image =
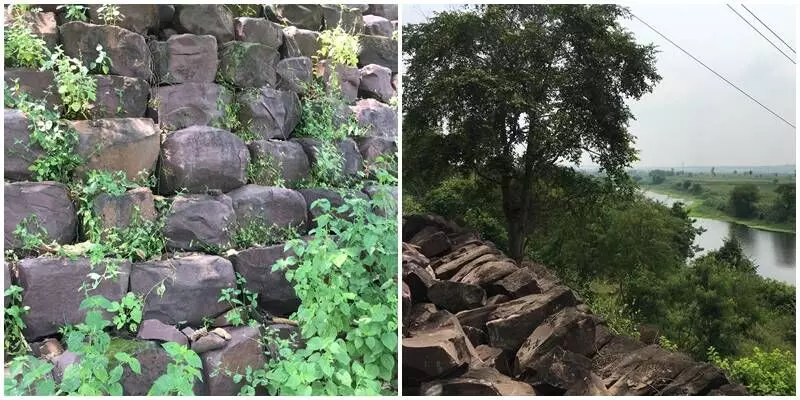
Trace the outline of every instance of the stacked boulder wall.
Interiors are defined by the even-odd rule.
[[[695,361],[685,354],[672,352],[655,345],[646,345],[629,337],[612,334],[601,316],[594,315],[577,294],[562,284],[546,267],[534,262],[515,263],[478,236],[440,217],[431,215],[410,215],[403,218],[403,359],[404,395],[694,395],[746,393],[740,385],[731,383],[720,369],[710,364]]]

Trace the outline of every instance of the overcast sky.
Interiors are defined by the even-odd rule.
[[[636,146],[640,151],[639,167],[669,166],[778,165],[795,164],[795,130],[725,83],[640,22],[634,19],[621,21],[623,25],[632,31],[639,42],[656,44],[660,52],[657,56],[657,68],[662,79],[653,92],[629,105],[637,120],[631,123],[630,130],[637,138]],[[760,36],[725,5],[656,5],[636,4],[629,7],[631,11],[699,59],[790,122],[796,125],[795,98],[795,66]],[[753,4],[746,6],[795,49],[796,10],[794,6]],[[440,11],[459,9],[458,5],[427,4],[423,5],[401,5],[403,23],[418,23]],[[791,57],[795,55],[737,4],[736,9]]]

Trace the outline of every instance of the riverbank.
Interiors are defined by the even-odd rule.
[[[697,218],[704,218],[736,223],[744,225],[754,229],[776,232],[789,233],[796,234],[796,225],[787,223],[773,223],[766,221],[755,219],[742,219],[731,216],[715,208],[704,204],[704,199],[687,192],[673,189],[666,185],[645,185],[641,185],[642,189],[656,193],[669,196],[683,201],[689,211],[690,216]]]

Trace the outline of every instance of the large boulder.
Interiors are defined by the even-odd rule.
[[[193,326],[201,326],[205,317],[213,318],[231,308],[231,304],[217,301],[223,289],[236,287],[236,280],[233,268],[229,261],[221,257],[208,255],[195,255],[174,259],[136,263],[131,267],[130,282],[130,291],[146,297],[143,310],[143,319],[155,319],[170,325],[184,323]],[[165,289],[162,296],[158,292],[158,287],[162,285]]]
[[[298,182],[308,177],[310,173],[310,164],[307,155],[300,144],[292,141],[272,140],[260,140],[251,142],[248,146],[251,156],[251,162],[255,163],[262,158],[268,167],[264,177],[259,177],[259,180],[268,184],[273,183],[278,178],[282,179],[286,184],[290,184]]]
[[[150,189],[145,187],[137,187],[129,190],[125,193],[119,196],[113,196],[106,193],[99,194],[93,201],[93,211],[94,215],[99,217],[102,228],[123,228],[127,227],[138,218],[142,221],[151,221],[156,219],[157,215],[154,204],[154,198]]]
[[[225,5],[217,4],[209,4],[197,5],[181,4],[175,6],[175,13],[173,19],[173,25],[178,32],[183,33],[192,33],[198,35],[211,35],[215,37],[218,45],[219,46],[230,41],[234,40],[234,23],[233,16],[230,11]]]
[[[392,72],[391,69],[375,64],[369,64],[360,69],[361,80],[358,90],[358,95],[364,98],[374,98],[384,103],[388,103],[395,96],[395,92],[392,86],[391,81]]]
[[[152,60],[150,52],[143,36],[120,27],[109,25],[95,25],[77,21],[73,21],[60,26],[61,40],[65,54],[78,59],[87,67],[98,57],[97,45],[100,44],[111,60],[110,74],[144,79],[149,80],[152,76]]]
[[[120,382],[123,387],[123,394],[126,396],[146,396],[156,380],[167,372],[168,365],[174,361],[170,355],[163,348],[160,344],[154,341],[140,340],[132,340],[116,337],[111,340],[109,352],[113,354],[116,351],[125,351],[133,357],[138,360],[142,368],[139,374],[133,372],[127,365],[123,367],[123,372]],[[197,395],[202,395],[204,391],[203,383],[196,380],[192,391]]]
[[[242,17],[234,19],[234,28],[235,38],[237,41],[246,42],[259,43],[277,51],[283,43],[283,27],[276,23],[262,18]]]
[[[45,154],[39,145],[30,143],[30,133],[29,126],[31,122],[25,114],[19,110],[9,109],[4,109],[4,176],[6,180],[14,180],[19,181],[32,180],[33,174],[30,168],[34,161]]]
[[[204,82],[211,83],[215,80],[218,64],[217,56],[218,48],[216,39],[210,35],[177,34],[169,37],[166,41],[151,41],[150,46],[153,56],[155,74],[159,83],[168,84],[173,84],[191,82]]]
[[[276,65],[280,57],[277,49],[258,43],[233,41],[223,44],[220,50],[220,58],[219,73],[221,78],[238,87],[248,88],[268,86],[274,87],[276,83]]]
[[[361,10],[357,8],[348,7],[344,5],[322,5],[323,15],[324,29],[334,29],[338,27],[350,34],[355,35],[362,33],[364,29],[364,21]]]
[[[79,258],[72,260],[65,258],[48,258],[23,259],[17,263],[18,281],[23,290],[23,305],[31,308],[23,318],[26,324],[24,333],[28,341],[54,334],[64,325],[75,324],[83,322],[87,311],[78,308],[86,296],[81,289],[88,280],[86,275],[93,271],[101,271],[106,268],[102,263],[93,267],[88,258]],[[131,265],[127,260],[115,261],[118,274],[116,278],[101,280],[99,286],[90,292],[93,295],[101,295],[113,302],[120,300],[127,292],[129,276],[131,272]],[[106,313],[106,318],[110,319],[111,314]]]
[[[697,364],[686,355],[681,353],[672,353],[656,345],[650,345],[627,354],[617,362],[608,366],[602,371],[607,378],[603,378],[610,395],[625,395],[642,396],[658,394],[669,385],[685,370]]]
[[[398,44],[397,40],[381,36],[365,35],[360,37],[360,42],[361,46],[358,59],[358,66],[365,66],[371,64],[377,64],[391,69],[393,73],[399,72],[398,63]]]
[[[247,90],[238,96],[238,101],[240,105],[238,116],[239,120],[248,125],[250,130],[266,139],[281,138],[286,140],[290,137],[300,118],[300,102],[296,93],[292,91],[277,90],[267,86],[257,89]]]
[[[249,160],[249,152],[245,144],[240,138],[225,130],[204,126],[193,126],[170,134],[162,145],[161,166],[159,170],[159,190],[164,194],[170,194],[185,188],[188,193],[204,193],[210,189],[217,189],[226,192],[237,188],[245,184],[247,180],[246,171]]]
[[[124,18],[114,24],[120,27],[142,35],[149,33],[155,32],[159,26],[159,7],[155,4],[116,4],[116,6]],[[105,22],[99,17],[98,10],[102,5],[88,5],[90,21],[95,24],[102,24]]]
[[[321,46],[318,41],[319,33],[315,31],[297,28],[296,26],[290,26],[283,29],[284,39],[284,43],[281,52],[281,58],[300,57],[312,57],[317,56],[317,53]]]
[[[355,101],[358,95],[358,90],[360,85],[361,75],[359,71],[356,67],[352,67],[340,64],[335,66],[335,68],[330,68],[328,64],[328,60],[323,60],[318,63],[317,68],[322,70],[323,81],[325,82],[326,90],[329,92],[338,89],[338,95],[345,103],[349,104]]]
[[[420,382],[443,377],[465,371],[472,365],[478,366],[482,363],[477,352],[468,339],[457,319],[447,311],[439,311],[429,315],[425,321],[416,320],[418,325],[408,330],[409,337],[404,338],[402,342],[404,379]]]
[[[342,160],[342,173],[346,175],[353,175],[360,171],[363,165],[363,160],[356,144],[352,139],[347,138],[336,143],[336,149]],[[293,141],[301,144],[308,157],[312,167],[316,164],[318,155],[322,146],[322,142],[316,139],[308,138],[293,139]]]
[[[4,72],[4,81],[6,86],[11,89],[15,87],[15,83],[19,85],[19,90],[35,100],[45,100],[45,103],[49,109],[55,109],[61,105],[61,100],[54,82],[54,75],[52,71],[39,71],[19,68],[17,69],[6,69]]]
[[[249,184],[227,193],[233,201],[233,205],[238,221],[244,221],[261,223],[267,226],[275,226],[279,228],[300,227],[306,222],[306,204],[304,198],[299,192],[289,189]]]
[[[97,84],[96,97],[93,108],[89,110],[88,114],[91,119],[112,118],[139,118],[145,116],[150,91],[150,87],[146,80],[136,78],[110,75],[95,75]]]
[[[224,112],[220,105],[229,104],[232,100],[232,94],[222,86],[212,83],[190,82],[176,85],[156,87],[152,88],[150,98],[151,115],[156,119],[162,128],[169,130],[178,130],[195,125],[210,125],[224,117]]]
[[[391,21],[383,17],[376,15],[363,15],[364,29],[364,33],[367,35],[392,37],[394,31],[394,27]]]
[[[261,331],[259,327],[242,326],[227,329],[231,338],[222,349],[205,352],[201,357],[203,364],[204,380],[206,387],[206,394],[212,396],[233,396],[237,395],[246,382],[241,381],[237,383],[226,373],[244,375],[246,370],[253,370],[263,367],[267,360],[261,345]],[[225,371],[225,373],[214,374],[213,371]]]
[[[156,319],[148,319],[143,321],[142,322],[137,333],[137,338],[145,340],[156,340],[164,342],[173,342],[185,345],[189,344],[189,339],[174,326],[166,324]]]
[[[397,114],[396,110],[389,106],[374,99],[364,99],[358,101],[356,104],[350,107],[358,122],[359,126],[366,129],[369,136],[376,136],[380,137],[393,138],[397,137]]]
[[[160,146],[160,133],[151,119],[147,118],[114,118],[110,119],[72,121],[72,127],[78,132],[79,138],[78,153],[87,160],[86,164],[80,167],[77,172],[78,176],[83,177],[89,170],[124,171],[129,179],[135,179],[142,170],[148,173],[154,169],[157,160]]]
[[[493,368],[480,368],[470,370],[466,373],[457,377],[427,382],[421,385],[420,390],[422,396],[533,396],[537,395],[536,391],[527,383],[516,381],[509,377],[502,374]]]
[[[272,271],[272,266],[279,260],[293,254],[284,252],[284,244],[246,249],[230,256],[229,258],[233,265],[235,271],[243,276],[246,281],[246,287],[251,291],[258,294],[258,303],[260,307],[275,315],[288,316],[298,309],[300,301],[296,294],[293,286],[285,277],[284,271]]]
[[[310,57],[290,57],[281,59],[276,65],[277,78],[277,88],[281,90],[290,90],[299,93],[303,93],[312,80],[312,62]]]
[[[380,137],[365,136],[363,137],[356,137],[355,140],[358,146],[359,151],[365,163],[369,164],[375,162],[377,158],[381,156],[386,157],[390,157],[396,155],[398,150],[396,141],[394,140]]]
[[[317,31],[321,30],[323,26],[323,11],[322,6],[314,4],[302,4],[298,5],[290,4],[267,5],[265,10],[269,18],[274,21],[288,25],[296,26],[302,29]]]
[[[465,310],[480,307],[484,305],[486,300],[486,293],[481,287],[474,285],[457,282],[447,281],[437,281],[427,289],[427,296],[429,300],[439,307],[445,309],[454,313]]]
[[[45,231],[43,239],[46,243],[55,241],[61,244],[69,244],[75,240],[77,218],[75,208],[69,197],[66,186],[57,182],[20,182],[16,183],[6,183],[4,188],[4,249],[14,249],[22,246],[21,240],[14,235],[14,231],[23,220],[31,216],[35,216],[35,222],[28,226],[28,231],[32,234],[41,230]]]
[[[203,195],[194,195],[176,196],[173,200],[170,210],[165,220],[164,234],[167,248],[175,250],[201,251],[211,247],[225,248],[229,244],[231,235],[236,222],[236,218],[230,197],[224,194],[219,196]]]

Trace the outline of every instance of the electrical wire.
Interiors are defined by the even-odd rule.
[[[796,51],[785,41],[776,33],[765,23],[759,18],[749,9],[743,4],[740,5],[767,29],[779,40],[788,48],[794,53],[796,54]]]
[[[688,56],[734,88],[773,115],[785,123],[795,129],[795,125],[791,123],[744,91],[701,61],[660,32],[632,12],[631,15],[659,35],[676,47]]]
[[[796,65],[796,62],[792,58],[785,53],[775,44],[768,38],[762,33],[737,11],[730,5],[726,4],[728,8],[732,11],[738,16],[762,37],[791,62]]]

